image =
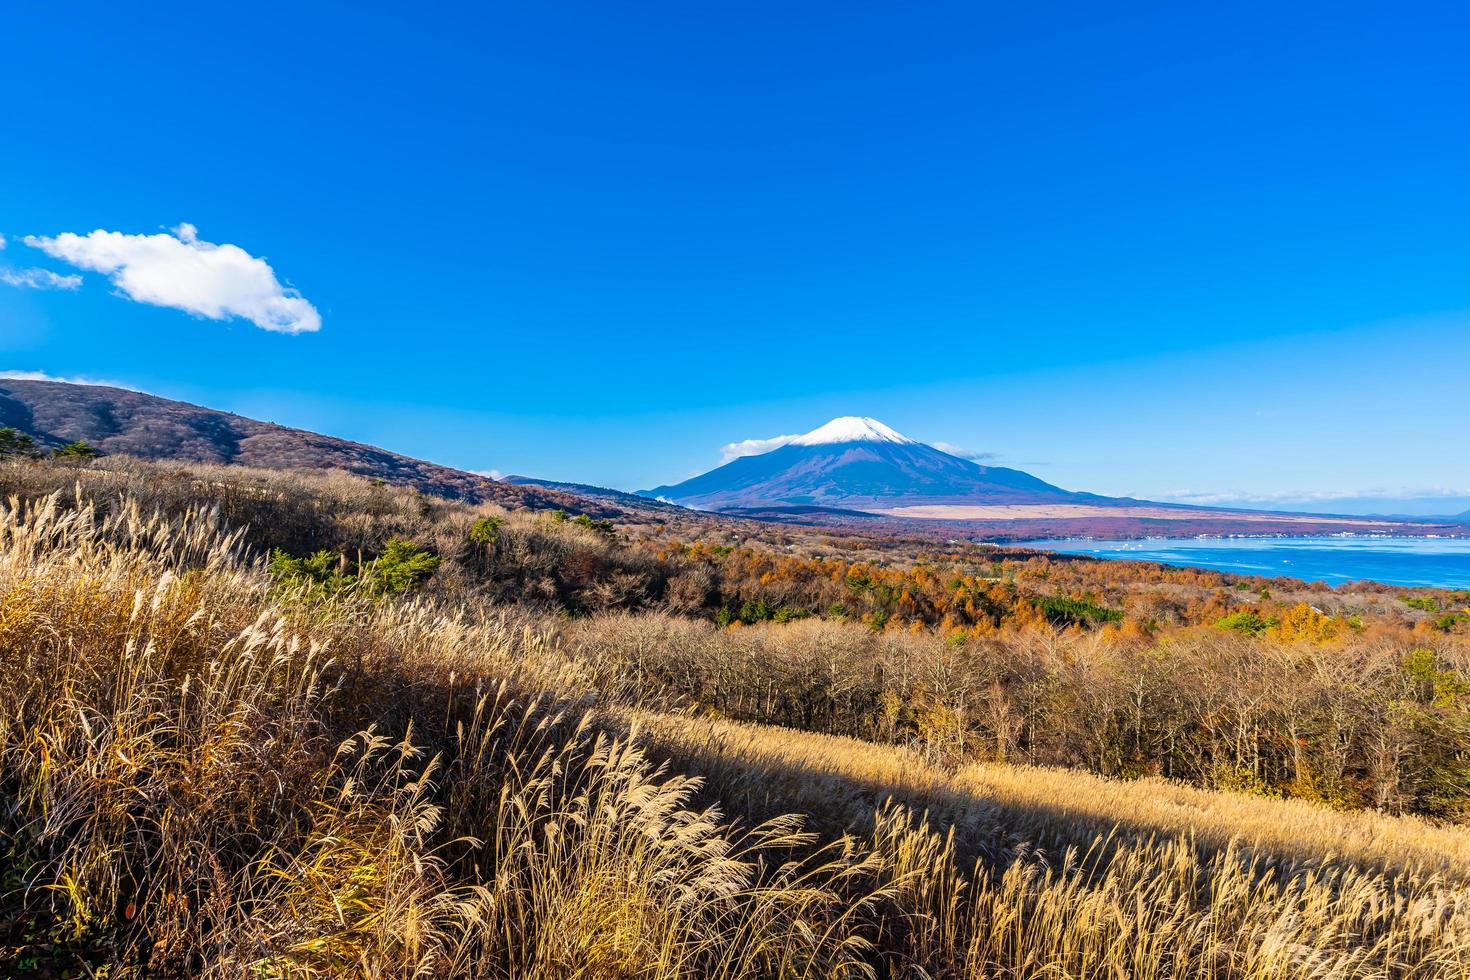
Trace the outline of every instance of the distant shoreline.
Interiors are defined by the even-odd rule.
[[[1363,581],[1410,588],[1470,589],[1470,537],[1338,534],[1329,536],[1239,535],[1202,535],[1191,538],[1156,537],[1135,539],[1077,537],[1016,542],[1013,547],[1116,561],[1138,561],[1251,576],[1319,581],[1334,585]]]

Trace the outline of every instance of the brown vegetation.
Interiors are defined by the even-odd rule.
[[[1281,582],[1249,604],[1231,577],[1084,562],[914,553],[874,543],[864,563],[836,557],[840,541],[783,532],[720,553],[708,527],[623,523],[456,504],[345,478],[158,467],[107,459],[98,464],[18,463],[0,468],[12,500],[0,515],[0,974],[106,967],[112,976],[846,977],[1470,977],[1470,833],[1457,825],[1467,757],[1465,641],[1395,590],[1323,590]],[[266,561],[268,549],[336,554],[339,572],[378,567],[396,538],[440,559],[426,581],[339,574],[332,586]],[[1006,588],[1002,609],[963,622],[931,603],[952,573]],[[756,589],[811,603],[807,618],[738,616]],[[898,583],[917,583],[913,612],[875,622]],[[1199,625],[1244,606],[1263,613],[1260,630]],[[1124,782],[1030,763],[1173,775]],[[829,587],[861,608],[820,608]],[[1086,605],[1125,611],[1096,623]],[[1179,779],[1247,792],[1193,790]],[[1391,811],[1434,813],[1435,825]],[[874,585],[848,588],[853,568]]]

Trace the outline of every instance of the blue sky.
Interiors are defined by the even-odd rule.
[[[914,437],[965,446],[1072,488],[1158,497],[1269,502],[1438,491],[1469,496],[1470,135],[1463,118],[1470,91],[1470,9],[1460,5],[875,4],[494,4],[423,10],[375,4],[125,7],[85,4],[25,4],[9,12],[0,43],[9,88],[0,142],[0,368],[125,382],[148,391],[355,438],[454,465],[636,488],[675,481],[717,463],[724,443],[807,430],[838,414],[874,415]],[[156,276],[189,275],[207,242],[208,288]]]

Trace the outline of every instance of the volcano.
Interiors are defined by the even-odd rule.
[[[658,487],[642,494],[705,510],[734,510],[763,507],[814,507],[878,511],[915,506],[1027,504],[1107,504],[1112,498],[1064,490],[1023,471],[1004,467],[985,466],[906,437],[874,418],[853,416],[838,418],[808,433],[785,440],[776,448],[761,454],[740,457],[713,470],[678,484]]]

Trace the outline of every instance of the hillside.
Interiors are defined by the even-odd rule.
[[[579,497],[602,499],[622,506],[645,510],[675,510],[676,505],[633,493],[596,485],[562,481],[546,480],[528,476],[512,474],[501,478],[501,482],[509,485],[535,487],[571,494]]]
[[[367,445],[125,389],[57,382],[0,379],[0,427],[12,426],[51,448],[79,438],[107,454],[162,461],[220,464],[278,470],[340,471],[451,499],[587,513],[599,518],[634,513],[746,535],[752,522],[819,528],[867,539],[1024,541],[1048,537],[1192,536],[1197,534],[1428,533],[1459,533],[1462,525],[1196,508],[1069,492],[1016,469],[983,466],[913,441],[872,419],[839,419],[772,452],[740,459],[687,482],[634,494],[583,484],[514,476],[500,481]]]
[[[1071,562],[977,547],[890,567],[826,537],[733,546],[670,538],[663,523],[612,525],[434,498],[348,476],[116,459],[90,464],[19,460],[0,463],[0,510],[0,786],[0,976],[565,977],[665,980],[861,977],[1007,978],[1200,977],[1228,980],[1469,976],[1470,634],[1437,618],[1457,597],[1440,590],[1330,589],[1130,563]]]
[[[367,445],[125,389],[45,381],[0,379],[0,427],[14,427],[50,447],[81,439],[107,455],[123,454],[143,459],[236,465],[272,469],[339,470],[445,497],[475,501],[524,501],[536,490],[499,484],[487,477],[420,460]]]

